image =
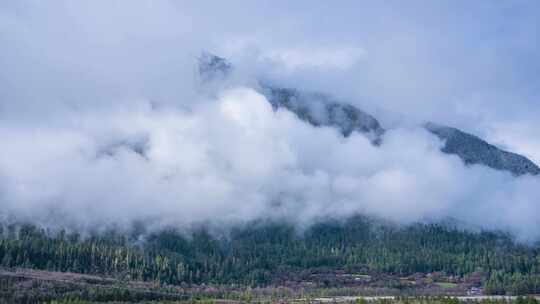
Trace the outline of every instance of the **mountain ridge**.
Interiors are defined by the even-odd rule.
[[[274,86],[267,83],[259,82],[259,93],[263,94],[271,104],[273,109],[283,108],[295,114],[298,118],[315,127],[326,126],[337,128],[344,137],[349,137],[355,131],[364,135],[376,146],[381,145],[384,139],[385,130],[377,119],[368,113],[349,103],[341,102],[326,94],[318,92],[307,92],[295,88]],[[540,175],[540,167],[523,155],[503,150],[476,136],[456,128],[435,123],[429,122],[422,126],[445,143],[441,149],[444,154],[457,155],[467,166],[474,165],[482,165],[496,170],[511,172],[514,176],[531,175]],[[226,59],[204,51],[199,58],[199,73],[203,82],[223,79],[232,71],[233,65]]]

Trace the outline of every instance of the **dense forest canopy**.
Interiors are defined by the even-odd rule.
[[[447,275],[463,277],[478,274],[487,293],[502,294],[540,293],[540,247],[536,245],[516,243],[509,234],[494,232],[471,232],[438,224],[416,224],[405,226],[396,226],[359,216],[344,222],[323,221],[301,232],[290,224],[279,222],[261,222],[230,229],[227,234],[217,235],[202,227],[185,232],[172,229],[142,235],[111,231],[107,233],[83,237],[76,233],[51,233],[31,225],[13,225],[4,227],[0,241],[0,262],[3,267],[22,267],[58,271],[108,275],[124,279],[151,281],[170,284],[240,284],[250,286],[277,285],[292,279],[301,279],[302,271],[318,269],[341,269],[347,272],[368,274],[387,273],[402,277],[419,273],[441,272]]]

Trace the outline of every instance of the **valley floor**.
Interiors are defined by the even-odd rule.
[[[311,288],[295,286],[278,286],[259,288],[249,288],[232,285],[227,286],[199,285],[185,285],[175,286],[149,282],[121,280],[109,277],[65,272],[55,272],[21,268],[13,269],[0,269],[0,303],[137,303],[200,303],[205,302],[230,304],[251,302],[264,303],[323,303],[374,302],[386,304],[396,303],[408,297],[412,299],[424,299],[450,297],[460,302],[485,302],[509,303],[518,301],[522,297],[510,296],[482,295],[466,295],[468,291],[457,288],[432,288],[426,287],[408,290],[407,294],[402,291],[389,288],[384,289],[368,288],[359,286],[355,287],[340,286],[328,288]],[[529,299],[540,300],[540,296],[530,295]]]

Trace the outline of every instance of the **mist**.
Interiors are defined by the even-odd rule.
[[[405,6],[398,2],[347,3],[329,8],[310,2],[262,2],[257,5],[239,1],[229,3],[153,1],[95,1],[90,3],[24,1],[0,4],[0,134],[3,144],[0,154],[0,216],[6,220],[29,221],[50,227],[62,226],[85,230],[111,225],[126,226],[140,220],[158,228],[167,226],[184,227],[196,223],[237,224],[259,219],[284,219],[303,226],[324,218],[343,219],[359,213],[403,223],[455,219],[466,226],[509,231],[525,241],[540,238],[540,177],[518,176],[480,166],[465,166],[459,158],[439,152],[443,142],[420,126],[426,120],[457,126],[540,163],[540,138],[536,127],[539,80],[535,72],[540,62],[538,47],[538,8],[536,2],[500,3],[415,3]],[[286,86],[325,92],[343,99],[376,116],[387,130],[382,146],[374,146],[364,135],[354,133],[345,139],[336,129],[310,126],[285,109],[273,110],[269,102],[257,91],[256,80],[267,79]],[[196,66],[199,55],[206,50],[228,57],[236,68],[231,78],[211,84],[202,84]]]

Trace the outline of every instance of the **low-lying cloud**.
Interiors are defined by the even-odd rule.
[[[188,112],[169,108],[157,109],[142,104],[140,108],[111,110],[104,113],[70,113],[74,122],[52,127],[44,126],[28,128],[14,124],[1,129],[1,137],[11,144],[4,147],[0,163],[3,179],[2,199],[5,213],[50,224],[62,217],[62,222],[72,227],[89,228],[96,225],[111,224],[127,225],[136,220],[158,220],[163,225],[186,225],[199,222],[236,223],[262,218],[283,218],[302,224],[326,217],[343,218],[360,212],[404,223],[453,217],[481,227],[506,228],[518,233],[535,237],[540,224],[536,215],[540,210],[535,198],[539,196],[538,179],[530,176],[516,178],[509,174],[478,166],[467,168],[458,158],[440,153],[441,142],[421,128],[391,130],[385,136],[384,144],[379,147],[373,146],[367,138],[359,134],[346,138],[333,128],[313,128],[286,110],[273,111],[269,102],[253,89],[240,87],[223,91],[216,99],[206,100]]]
[[[86,5],[60,1],[47,6],[32,1],[0,5],[0,133],[3,143],[0,153],[0,215],[10,219],[29,220],[45,225],[90,229],[110,225],[126,226],[140,220],[160,226],[169,225],[183,226],[203,222],[230,224],[264,218],[285,219],[304,225],[325,217],[344,218],[360,212],[402,223],[453,218],[468,225],[488,229],[506,229],[525,239],[540,238],[540,178],[529,176],[518,177],[480,166],[466,167],[458,157],[440,153],[441,141],[417,125],[421,120],[440,120],[473,130],[528,155],[537,155],[535,138],[524,136],[535,132],[530,123],[537,110],[525,111],[534,95],[530,87],[513,97],[523,97],[514,111],[505,116],[508,104],[498,98],[492,104],[485,101],[502,90],[510,97],[522,87],[509,85],[491,92],[487,74],[478,70],[473,78],[468,74],[470,57],[457,55],[465,46],[440,54],[454,58],[455,72],[449,73],[446,65],[431,53],[424,58],[417,56],[430,50],[425,43],[432,41],[437,48],[443,44],[432,32],[419,31],[418,24],[398,18],[385,27],[375,22],[357,30],[334,23],[323,25],[319,36],[309,26],[322,10],[315,3],[311,14],[293,8],[288,14],[280,13],[280,2],[267,12],[285,24],[298,26],[291,33],[299,42],[291,44],[280,24],[273,26],[260,18],[262,11],[248,7],[254,13],[241,23],[233,6],[206,4],[180,6],[171,2],[95,2]],[[296,86],[333,93],[380,117],[388,128],[382,146],[375,146],[361,133],[345,138],[335,129],[308,125],[286,110],[274,111],[264,96],[256,92],[255,75]],[[229,54],[237,69],[233,79],[206,88],[198,83],[196,60],[202,48]],[[494,83],[522,79],[515,65],[494,55],[489,63],[515,74],[489,78]],[[393,15],[386,6],[370,5],[367,10],[389,18]],[[418,12],[423,16],[441,15],[439,6]],[[471,43],[470,36],[456,38],[453,31],[448,37],[456,42]],[[373,39],[378,34],[387,38],[383,43]],[[342,40],[329,39],[332,31]],[[274,30],[275,42],[266,38]],[[489,66],[484,62],[475,62],[476,67]],[[222,21],[221,29],[210,16]],[[368,12],[358,14],[373,21]],[[252,23],[251,31],[242,25]],[[498,18],[498,7],[491,17]],[[413,16],[407,8],[404,16]],[[438,94],[442,100],[430,99]]]

